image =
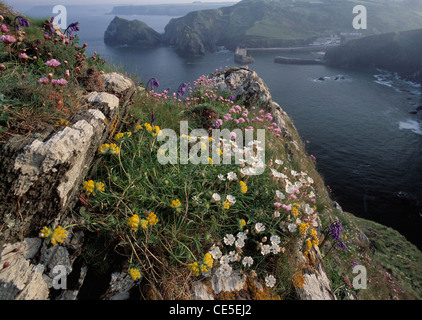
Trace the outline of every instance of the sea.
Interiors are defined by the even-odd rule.
[[[397,74],[379,69],[349,69],[335,68],[322,65],[287,65],[274,63],[275,56],[288,54],[275,51],[249,51],[255,60],[249,67],[258,73],[268,86],[274,99],[288,113],[306,144],[308,154],[316,156],[317,168],[332,192],[333,198],[343,209],[357,216],[381,223],[398,231],[422,250],[422,145],[422,97],[420,85],[401,79]],[[182,58],[170,47],[163,46],[152,48],[108,47],[103,42],[104,32],[114,16],[106,14],[112,11],[112,6],[99,5],[95,6],[66,6],[68,23],[80,21],[79,43],[87,43],[88,54],[97,53],[129,74],[135,75],[145,83],[154,76],[160,81],[160,88],[176,91],[181,82],[191,82],[214,71],[237,65],[234,61],[234,53],[224,48],[199,58]],[[164,32],[164,27],[174,16],[125,16],[120,17],[131,20],[136,19],[143,21],[160,33]],[[29,6],[15,8],[28,15],[40,17],[51,17],[53,7],[34,7]],[[308,57],[313,54],[290,54],[296,57]]]

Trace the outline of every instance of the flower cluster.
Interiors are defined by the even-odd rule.
[[[127,224],[131,229],[134,233],[138,230],[139,226],[140,225],[142,229],[147,229],[148,225],[155,226],[158,222],[158,218],[154,212],[149,212],[147,211],[145,212],[146,218],[141,220],[138,214],[133,215],[128,219]]]
[[[57,245],[59,243],[63,243],[64,239],[66,238],[67,234],[66,230],[64,229],[60,226],[57,227],[53,230],[46,226],[40,231],[39,237],[47,239],[46,240],[50,241],[53,246]]]
[[[141,278],[141,273],[139,269],[137,268],[131,268],[129,272],[130,275],[134,281],[139,280],[137,279]]]
[[[194,262],[188,265],[188,269],[196,276],[198,276],[201,274],[205,275],[209,275],[209,273],[213,267],[214,260],[211,254],[210,253],[206,253],[205,255],[202,263]]]
[[[340,221],[335,221],[328,229],[328,231],[332,239],[336,242],[336,246],[339,248],[343,249],[343,250],[347,248],[347,246],[341,240],[341,232],[344,230]]]
[[[84,181],[84,184],[83,189],[85,189],[88,195],[93,194],[91,195],[95,196],[96,192],[100,191],[104,193],[105,187],[104,183],[100,182],[95,182],[92,180],[88,180],[90,181]]]
[[[101,154],[113,154],[111,155],[119,154],[120,150],[119,146],[118,146],[114,143],[110,143],[112,144],[105,144],[101,145],[98,149],[98,152]]]

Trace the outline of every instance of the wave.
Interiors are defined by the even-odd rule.
[[[389,87],[393,89],[397,92],[407,92],[413,95],[422,95],[421,84],[406,80],[400,77],[397,72],[392,72],[381,69],[375,69],[380,73],[373,75],[375,79],[374,81],[375,83]]]
[[[422,128],[421,123],[418,122],[418,121],[410,119],[406,120],[408,121],[400,121],[399,124],[399,129],[402,130],[402,129],[409,130],[417,134],[422,135]]]

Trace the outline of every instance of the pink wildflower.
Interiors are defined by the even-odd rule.
[[[61,63],[55,59],[50,59],[52,60],[49,60],[45,63],[47,66],[55,68],[59,66]]]
[[[0,37],[0,42],[2,42],[6,44],[7,45],[9,45],[15,42],[17,40],[12,36],[8,35],[4,35]]]

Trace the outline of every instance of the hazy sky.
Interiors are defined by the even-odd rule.
[[[2,0],[14,7],[26,7],[40,5],[75,5],[106,4],[108,5],[113,4],[119,5],[128,4],[148,4],[171,3],[190,3],[195,0],[121,0],[123,1],[115,0],[34,0]],[[201,2],[237,2],[240,0],[201,0]]]

